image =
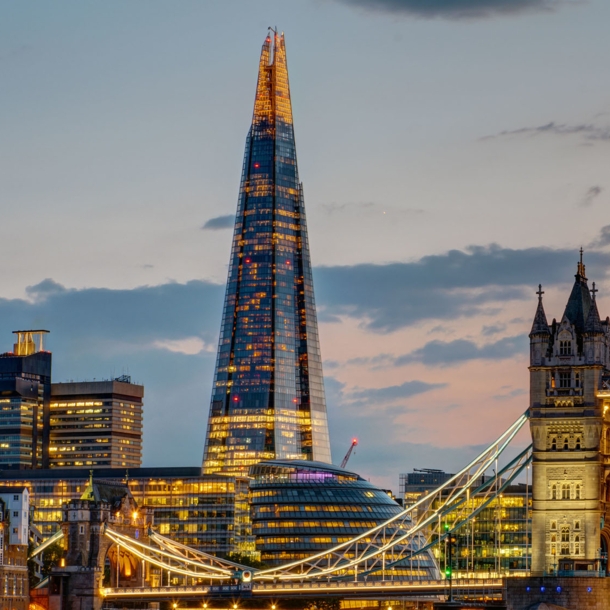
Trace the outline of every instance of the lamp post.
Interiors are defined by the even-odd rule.
[[[446,578],[449,582],[449,592],[448,601],[451,602],[453,601],[452,592],[452,547],[456,540],[450,533],[450,527],[448,523],[445,523],[444,528],[447,535],[447,561],[445,570],[445,574]]]

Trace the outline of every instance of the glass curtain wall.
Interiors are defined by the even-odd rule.
[[[275,458],[331,461],[311,267],[302,188],[298,174],[284,37],[272,31],[262,46],[252,125],[247,138],[227,285],[203,464],[203,473],[246,474],[250,466],[262,460]]]

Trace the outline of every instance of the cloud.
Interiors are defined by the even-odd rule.
[[[416,261],[385,264],[362,264],[350,266],[318,267],[314,269],[317,301],[324,316],[328,314],[336,320],[342,316],[359,319],[366,328],[374,332],[386,333],[427,320],[449,320],[480,315],[493,315],[493,303],[530,298],[539,282],[548,285],[571,282],[578,255],[576,251],[545,248],[533,248],[514,250],[493,245],[487,247],[471,246],[463,251],[453,250],[443,254],[427,256]],[[585,255],[590,278],[604,276],[610,263],[610,253],[591,251]]]
[[[186,338],[173,340],[167,339],[154,341],[152,345],[154,348],[161,349],[165,349],[171,352],[180,353],[188,355],[195,355],[205,351],[211,352],[215,351],[213,346],[205,343],[200,337],[188,337]]]
[[[558,123],[553,121],[542,125],[531,127],[524,127],[512,130],[506,130],[493,135],[482,136],[479,140],[487,140],[501,137],[520,136],[555,135],[561,136],[582,135],[586,140],[593,141],[606,141],[610,140],[610,127],[604,126],[597,126],[593,124],[581,124],[573,125]]]
[[[502,332],[506,329],[506,325],[498,323],[498,324],[486,326],[483,326],[482,331],[482,335],[487,336],[491,336]]]
[[[493,398],[498,401],[504,401],[509,399],[527,394],[527,390],[521,388],[517,388],[503,394],[495,395],[494,394]]]
[[[552,11],[564,3],[557,0],[339,0],[347,5],[373,12],[428,18],[462,19],[483,18],[529,12]]]
[[[225,215],[216,217],[207,220],[201,228],[204,230],[210,230],[214,231],[227,229],[231,229],[234,227],[235,219],[235,215]]]
[[[589,188],[583,198],[579,204],[582,207],[589,207],[593,202],[601,193],[603,190],[603,188],[599,186],[594,186]]]
[[[588,246],[593,248],[598,247],[604,247],[610,245],[610,225],[605,225],[601,230],[599,236]]]
[[[396,367],[415,362],[419,362],[429,366],[448,366],[475,359],[496,360],[512,358],[518,354],[527,353],[528,345],[526,336],[504,337],[495,342],[479,346],[470,340],[460,339],[449,342],[432,341],[417,349],[407,354],[398,357],[393,361]]]
[[[367,402],[371,403],[382,402],[389,402],[406,398],[436,389],[446,387],[446,383],[436,384],[432,384],[417,380],[406,382],[400,385],[377,388],[357,389],[351,391],[346,395],[347,401]]]

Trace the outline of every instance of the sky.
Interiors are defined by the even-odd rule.
[[[0,3],[0,272],[0,348],[10,350],[15,328],[49,328],[55,381],[110,378],[126,373],[145,385],[144,466],[200,465],[201,461],[245,138],[251,117],[260,49],[269,25],[285,31],[300,175],[304,185],[334,463],[339,464],[354,436],[360,440],[348,466],[380,486],[397,490],[399,473],[416,468],[456,469],[502,433],[528,406],[528,335],[541,282],[548,319],[561,319],[582,245],[589,279],[597,282],[600,315],[610,315],[610,182],[610,82],[608,78],[610,3],[603,0],[299,0],[65,1],[59,4],[35,0]],[[516,445],[529,442],[525,431]]]

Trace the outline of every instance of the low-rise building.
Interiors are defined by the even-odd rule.
[[[233,477],[222,475],[201,475],[201,467],[177,467],[173,468],[101,469],[95,470],[95,479],[128,486],[138,506],[153,512],[154,524],[157,531],[181,543],[211,554],[224,555],[234,552],[248,554],[255,548],[250,533],[250,521],[248,499],[248,479],[244,477]],[[0,473],[5,485],[18,488],[28,487],[32,507],[33,521],[46,539],[56,532],[62,519],[62,506],[74,498],[79,498],[88,486],[90,478],[90,469],[43,469],[24,472],[4,471]]]
[[[29,513],[29,492],[26,486],[16,486],[14,487],[0,487],[0,608],[15,610],[27,610],[29,602],[28,589],[29,591],[27,560],[28,553]]]

